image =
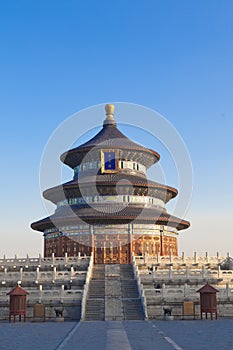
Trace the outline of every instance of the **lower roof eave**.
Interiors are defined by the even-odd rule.
[[[172,220],[170,217],[150,218],[143,217],[145,218],[126,217],[104,217],[98,218],[89,216],[91,217],[82,217],[60,218],[52,218],[48,217],[39,221],[32,223],[31,226],[32,229],[38,231],[43,232],[48,229],[58,227],[58,231],[61,226],[80,224],[85,223],[90,225],[107,224],[117,224],[115,225],[124,224],[155,224],[163,226],[170,226],[175,228],[179,231],[189,228],[190,224],[188,221],[182,220]]]

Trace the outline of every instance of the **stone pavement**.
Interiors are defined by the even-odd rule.
[[[49,350],[55,349],[64,338],[71,330],[75,323],[68,322],[60,323],[55,322],[33,323],[26,323],[23,322],[19,323],[0,323],[0,350],[19,350],[23,349],[28,350]]]
[[[57,322],[35,323],[0,323],[0,350],[43,350],[127,350],[195,350],[233,350],[233,319],[221,319],[210,321],[211,320],[173,321],[127,321],[119,322],[115,321],[103,322],[83,322],[77,323],[73,322],[55,323]]]

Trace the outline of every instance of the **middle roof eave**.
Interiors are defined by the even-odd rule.
[[[63,198],[65,195],[65,191],[69,189],[75,189],[80,187],[84,188],[93,187],[93,183],[97,186],[129,186],[129,184],[135,187],[145,187],[149,189],[154,188],[168,192],[170,196],[170,199],[176,197],[178,191],[174,188],[170,186],[165,185],[149,180],[145,177],[122,173],[116,173],[112,174],[104,174],[88,176],[84,177],[80,179],[75,179],[68,182],[64,184],[56,186],[45,191],[43,193],[44,198],[55,202],[51,199],[57,194],[61,192]]]

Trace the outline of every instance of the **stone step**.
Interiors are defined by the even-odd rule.
[[[92,277],[90,282],[87,302],[86,307],[86,315],[85,320],[99,320],[112,319],[139,320],[143,320],[143,312],[140,299],[139,298],[137,283],[134,277],[132,265],[116,265],[112,266],[96,265],[93,268]]]
[[[95,267],[94,268],[93,276],[90,282],[89,288],[88,299],[93,300],[93,299],[104,298],[105,294],[105,286],[104,273],[101,273],[100,276],[101,279],[99,279],[95,272],[96,268],[98,271],[99,267]],[[100,267],[100,268],[104,269],[101,266]]]
[[[143,315],[143,311],[140,299],[134,299],[129,300],[123,300],[123,302],[124,316],[125,320],[142,320],[144,319]]]
[[[105,297],[105,295],[104,291],[100,292],[102,291],[89,291],[88,296],[89,299],[100,299]]]
[[[86,308],[85,319],[86,321],[97,320],[104,320],[105,316],[104,309],[105,311],[104,304],[104,299],[92,299],[94,300],[88,299],[87,301]]]

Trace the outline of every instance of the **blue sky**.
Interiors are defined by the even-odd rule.
[[[35,255],[42,251],[42,236],[29,228],[30,223],[46,215],[41,199],[39,184],[39,167],[43,150],[50,136],[57,126],[75,112],[93,105],[114,101],[136,103],[156,110],[171,122],[183,138],[192,159],[194,178],[193,196],[186,218],[192,222],[192,228],[181,233],[179,241],[180,250],[191,254],[195,249],[202,255],[208,250],[212,255],[218,250],[223,254],[232,250],[233,206],[232,202],[233,146],[233,97],[233,5],[232,1],[191,1],[170,0],[150,1],[49,1],[9,1],[0,3],[0,96],[1,136],[0,140],[1,158],[1,238],[0,255]],[[159,148],[162,164],[166,164],[166,152]],[[145,143],[139,136],[133,134],[134,140]]]

